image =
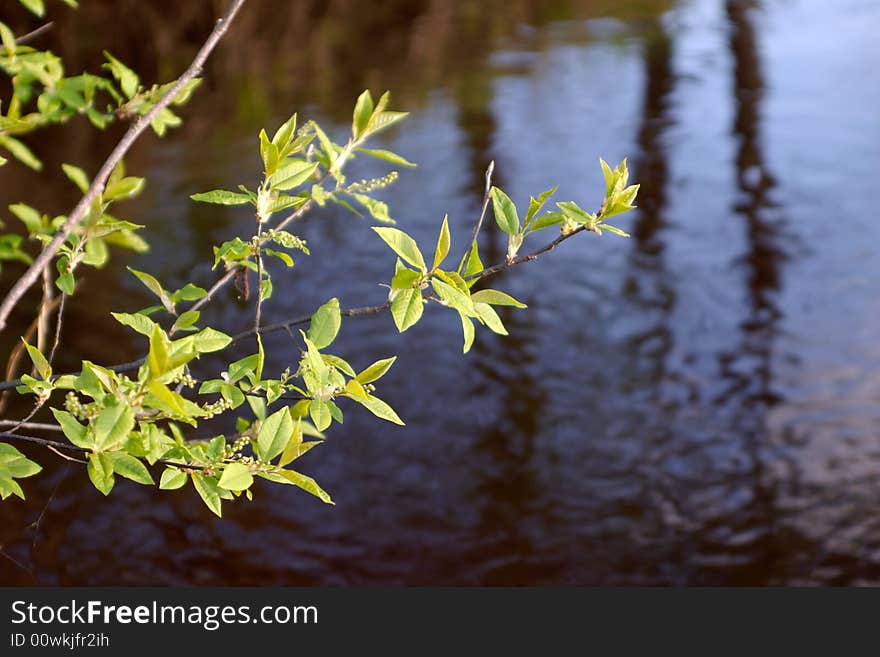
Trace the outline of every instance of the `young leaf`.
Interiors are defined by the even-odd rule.
[[[474,303],[480,303],[503,306],[510,306],[518,308],[526,308],[527,306],[503,292],[491,289],[484,289],[473,293],[471,298]]]
[[[359,148],[357,151],[376,158],[395,164],[406,167],[416,167],[417,165],[407,160],[401,156],[391,151],[383,149],[371,149]]]
[[[359,383],[364,384],[373,382],[384,376],[396,360],[397,356],[377,361],[359,373],[355,378]]]
[[[310,416],[316,428],[320,431],[322,431],[331,425],[332,417],[327,403],[320,400],[312,400],[309,409]]]
[[[126,403],[108,396],[107,400],[97,416],[91,423],[94,436],[94,448],[99,451],[116,449],[125,444],[129,434],[134,426],[134,414],[131,407]]]
[[[113,464],[107,454],[92,453],[89,457],[87,468],[88,475],[96,489],[106,496],[111,492],[115,482],[113,471]]]
[[[200,316],[200,312],[198,311],[189,310],[182,313],[176,320],[173,325],[171,330],[174,332],[179,331],[187,331],[198,330],[194,325],[198,320]]]
[[[170,297],[156,278],[149,274],[127,267],[128,270],[133,274],[152,292],[158,297],[165,308],[170,313],[174,314],[174,305]]]
[[[448,223],[448,215],[446,215],[442,223],[434,258],[432,269],[436,270],[440,264],[444,261],[449,252],[451,241],[450,233]]]
[[[484,303],[474,303],[475,308],[479,316],[492,331],[501,335],[508,335],[508,333],[496,311],[489,305]]]
[[[373,114],[374,107],[372,98],[369,90],[365,90],[359,97],[354,108],[352,126],[352,134],[355,139],[359,138],[366,128]]]
[[[412,288],[399,290],[400,291],[394,299],[391,306],[392,317],[399,332],[403,332],[419,321],[423,312],[423,302],[421,290]]]
[[[341,325],[341,318],[340,305],[337,298],[333,298],[318,309],[312,316],[308,333],[308,337],[318,349],[322,349],[328,346],[335,340]]]
[[[515,235],[521,230],[516,208],[512,201],[503,191],[496,187],[492,187],[491,192],[494,215],[497,223],[503,232],[509,235]]]
[[[363,397],[355,395],[349,395],[350,398],[362,405],[379,418],[402,426],[406,425],[399,417],[395,411],[384,401],[374,396],[370,395]]]
[[[72,444],[83,449],[94,449],[94,442],[86,439],[87,433],[87,428],[81,424],[74,416],[67,412],[52,408],[51,410],[56,420],[61,427],[63,433]]]
[[[215,478],[208,477],[200,473],[194,472],[191,476],[194,486],[196,490],[208,508],[218,517],[222,517],[221,500],[221,492],[218,486]]]
[[[212,191],[194,194],[190,196],[191,199],[199,202],[222,205],[239,205],[252,203],[252,199],[248,195],[225,190],[214,190]]]
[[[387,227],[373,227],[373,229],[394,252],[407,262],[417,268],[422,272],[426,271],[425,261],[415,241],[408,235],[399,229]]]
[[[280,470],[280,471],[261,473],[262,477],[278,483],[294,485],[317,497],[324,502],[328,504],[334,504],[329,495],[311,478],[291,470]]]
[[[459,312],[459,315],[461,320],[464,338],[463,353],[468,353],[474,341],[475,333],[473,322],[468,316],[463,313]]]
[[[33,364],[40,376],[44,381],[48,381],[52,374],[52,369],[49,363],[39,349],[27,343],[27,341],[22,337],[21,339],[25,346],[31,360],[32,360]]]
[[[247,466],[242,463],[235,462],[229,464],[225,467],[221,476],[218,482],[218,486],[227,490],[240,491],[250,488],[253,483],[253,477]]]
[[[160,481],[159,488],[163,490],[173,490],[178,489],[185,485],[187,478],[187,474],[179,469],[168,466],[163,472]]]
[[[387,204],[371,197],[365,194],[357,193],[349,193],[355,199],[369,211],[372,217],[378,221],[392,224],[396,223],[389,214]],[[339,201],[343,203],[344,201]]]
[[[288,408],[283,408],[266,418],[261,425],[257,441],[257,445],[261,462],[268,462],[283,451],[289,440],[294,430],[294,423]]]
[[[88,191],[90,184],[88,178],[82,169],[76,166],[64,163],[62,165],[63,173],[75,184],[80,191],[84,194]]]
[[[154,485],[155,482],[147,469],[141,461],[127,453],[121,452],[110,452],[106,454],[112,463],[114,473],[141,484],[148,485]]]

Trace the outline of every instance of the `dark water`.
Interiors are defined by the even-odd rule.
[[[398,337],[388,316],[346,321],[335,349],[357,364],[400,354],[381,391],[407,421],[407,428],[390,427],[352,409],[327,442],[302,460],[338,503],[331,508],[298,491],[259,486],[254,503],[227,505],[222,522],[209,514],[191,489],[170,494],[123,484],[104,500],[77,467],[39,453],[48,473],[27,482],[28,502],[8,500],[0,506],[0,582],[57,584],[880,584],[880,349],[877,345],[880,185],[879,4],[870,0],[689,1],[691,2],[385,2],[364,13],[355,2],[254,4],[212,62],[208,82],[188,111],[188,125],[168,140],[138,145],[129,166],[150,184],[125,217],[149,225],[152,254],[117,258],[75,297],[65,338],[67,367],[84,358],[117,363],[139,354],[143,345],[105,318],[110,309],[131,311],[149,302],[136,283],[119,274],[124,263],[151,271],[171,286],[191,279],[210,284],[210,245],[252,229],[247,214],[189,203],[191,192],[256,180],[255,133],[297,109],[343,131],[359,88],[390,89],[413,117],[383,141],[417,163],[385,197],[402,226],[428,244],[448,211],[456,250],[463,248],[479,207],[484,166],[496,159],[496,179],[517,201],[559,183],[561,196],[594,205],[602,187],[597,160],[627,157],[641,186],[640,209],[623,220],[634,238],[574,239],[547,258],[504,274],[495,284],[529,303],[529,310],[503,313],[510,337],[480,332],[473,352],[462,358],[459,320],[434,310],[417,328]],[[314,249],[265,308],[267,322],[301,314],[337,294],[345,307],[380,302],[393,262],[363,220],[324,210],[299,227]],[[53,46],[85,64],[106,44],[141,67],[170,77],[190,54],[173,49],[210,29],[210,12],[193,8],[170,19],[159,11],[122,1],[113,9],[84,9]],[[35,146],[48,162],[75,161],[95,169],[113,142],[56,129]],[[34,176],[5,167],[2,196],[63,212],[74,199],[65,187],[40,189]],[[212,307],[209,320],[234,332],[247,325],[251,313],[230,297]],[[296,358],[288,336],[275,335],[267,345],[279,370]],[[486,231],[484,261],[501,260],[504,247],[497,231]],[[121,27],[103,44],[91,28],[109,20]],[[358,161],[357,176],[382,170]]]

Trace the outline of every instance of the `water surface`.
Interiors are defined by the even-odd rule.
[[[463,249],[480,206],[484,167],[496,160],[496,180],[518,203],[557,183],[560,197],[595,206],[603,189],[597,159],[628,160],[641,190],[640,209],[621,220],[633,238],[582,236],[541,260],[500,275],[494,283],[530,304],[527,311],[502,312],[510,337],[480,332],[472,352],[462,357],[459,321],[435,308],[415,329],[397,336],[388,315],[346,321],[334,350],[360,366],[392,353],[400,356],[380,391],[408,423],[394,428],[352,408],[324,445],[303,458],[301,469],[317,478],[337,502],[333,508],[295,490],[258,486],[254,503],[226,505],[222,522],[210,514],[191,489],[167,494],[123,483],[105,500],[77,467],[41,453],[45,476],[27,481],[28,501],[0,505],[0,582],[26,584],[880,584],[880,375],[877,295],[880,187],[880,84],[873,70],[880,59],[880,6],[869,1],[645,2],[387,2],[366,13],[350,2],[249,7],[209,68],[207,83],[187,111],[188,125],[164,141],[144,140],[130,158],[129,169],[148,178],[146,193],[128,205],[126,218],[149,225],[150,255],[117,257],[74,298],[65,335],[67,368],[85,357],[109,364],[138,356],[144,345],[106,318],[110,310],[132,311],[150,302],[123,265],[149,270],[172,287],[189,280],[210,284],[210,245],[252,230],[247,213],[192,204],[188,194],[257,180],[256,132],[298,110],[343,135],[359,88],[388,89],[413,116],[382,143],[420,164],[384,195],[399,223],[422,243],[433,244],[439,220],[448,212],[456,253]],[[266,322],[305,314],[333,295],[347,307],[381,302],[394,262],[363,219],[323,209],[298,227],[312,247],[264,309]],[[90,29],[119,10],[163,36],[135,46],[122,26],[109,46],[139,67],[167,77],[182,67],[198,35],[210,28],[210,14],[194,9],[173,24],[149,8],[86,9],[52,45],[87,65],[101,52]],[[111,136],[80,137],[65,128],[34,144],[50,165],[72,160],[94,170],[112,145]],[[3,203],[22,197],[59,213],[75,201],[70,189],[39,188],[33,175],[4,167]],[[252,312],[230,295],[204,316],[233,333],[248,325]],[[297,346],[280,333],[266,343],[279,370],[297,359]],[[506,246],[492,227],[481,237],[484,262],[501,260]],[[358,160],[352,176],[381,175],[383,167]]]

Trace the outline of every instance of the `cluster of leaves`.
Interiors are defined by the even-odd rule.
[[[331,497],[310,477],[289,467],[325,439],[327,430],[344,421],[343,409],[353,404],[392,424],[404,425],[396,411],[376,394],[376,385],[395,363],[395,356],[383,358],[358,371],[342,356],[329,352],[340,331],[344,314],[336,297],[317,308],[297,338],[299,358],[279,373],[267,373],[260,321],[260,305],[271,298],[275,284],[262,259],[274,258],[293,268],[292,252],[311,254],[304,240],[286,228],[305,212],[332,203],[385,224],[394,224],[387,205],[372,194],[397,180],[396,170],[373,180],[348,181],[344,167],[360,154],[405,167],[416,166],[395,152],[365,147],[368,139],[405,118],[407,113],[389,110],[390,96],[386,91],[376,102],[367,90],[356,101],[348,140],[336,144],[314,120],[298,127],[295,113],[270,136],[264,129],[258,136],[263,178],[255,188],[219,189],[193,195],[195,202],[250,207],[256,220],[256,233],[231,239],[213,248],[214,269],[223,264],[226,280],[258,274],[255,330],[236,339],[202,321],[201,308],[210,300],[209,291],[191,282],[172,292],[148,272],[129,270],[156,298],[156,303],[132,313],[112,313],[115,320],[144,337],[147,353],[134,376],[84,360],[78,374],[56,375],[42,350],[24,342],[35,370],[22,378],[17,391],[36,397],[36,410],[47,404],[69,448],[85,457],[90,482],[107,496],[119,476],[144,485],[157,485],[168,491],[190,483],[209,509],[220,516],[223,501],[252,497],[256,479],[296,486],[332,505]],[[543,211],[555,188],[531,198],[523,219],[510,197],[497,187],[490,190],[496,224],[508,237],[507,261],[485,270],[475,234],[458,263],[447,266],[453,242],[447,216],[443,219],[430,263],[412,236],[390,225],[372,227],[397,257],[386,306],[399,332],[416,325],[429,301],[456,311],[461,319],[465,353],[473,345],[476,323],[504,336],[507,332],[496,307],[527,307],[501,290],[475,288],[487,273],[536,257],[518,255],[527,235],[558,225],[559,236],[539,254],[578,230],[627,234],[606,220],[631,209],[639,186],[628,186],[626,161],[613,169],[602,160],[607,192],[598,212],[590,214],[572,201],[557,203],[555,211]],[[108,54],[109,79],[86,75],[66,79],[57,57],[17,45],[13,34],[0,23],[1,65],[13,79],[13,98],[6,117],[0,117],[0,144],[29,163],[22,144],[10,136],[81,113],[101,128],[112,118],[144,114],[168,87],[143,88],[136,74]],[[128,176],[120,164],[82,222],[58,251],[56,285],[64,294],[73,295],[77,265],[103,266],[111,243],[142,252],[147,244],[134,232],[141,227],[108,214],[111,204],[139,193],[144,179]],[[10,445],[0,444],[0,496],[24,495],[17,480],[36,474],[41,468]],[[47,244],[66,217],[50,218],[22,202],[9,207],[36,243]],[[199,372],[202,354],[219,354],[252,333],[256,351],[212,372]],[[19,235],[0,236],[0,259],[30,262]],[[228,414],[233,433],[192,437],[203,423]],[[64,164],[64,173],[85,195],[90,183],[82,169]],[[170,111],[159,114],[152,127],[160,134],[180,120]],[[113,102],[99,110],[97,92],[104,91]],[[38,14],[43,9],[41,0],[21,0]],[[64,394],[63,406],[48,404],[56,393]],[[24,110],[35,97],[36,111]]]
[[[82,114],[96,127],[103,129],[116,119],[129,119],[146,114],[174,83],[144,86],[136,73],[109,53],[105,53],[107,76],[86,73],[67,77],[61,59],[52,52],[17,43],[17,37],[7,25],[0,21],[0,68],[10,78],[12,93],[5,105],[0,101],[0,147],[20,162],[35,170],[42,170],[42,163],[20,138],[46,125],[63,123]],[[111,203],[132,197],[141,191],[143,178],[127,177],[121,164],[113,173],[102,195],[96,199],[82,223],[62,248],[56,263],[58,274],[56,284],[65,294],[74,294],[74,269],[80,264],[101,267],[108,258],[107,245],[113,244],[140,252],[147,250],[147,243],[134,233],[140,226],[116,218],[106,213]],[[42,246],[51,241],[59,227],[65,223],[66,216],[49,217],[23,202],[8,207],[13,215],[23,222],[28,238]],[[0,234],[0,260],[30,264],[32,256],[22,235],[17,232]],[[166,107],[151,121],[152,128],[161,137],[169,127],[179,126],[182,119]],[[63,164],[64,173],[85,195],[90,180],[82,170],[72,164]],[[200,81],[196,79],[185,85],[173,101],[174,106],[185,103]],[[20,0],[24,6],[38,16],[45,15],[43,0]],[[77,2],[65,0],[68,5],[76,8]],[[9,161],[0,155],[0,166]]]
[[[497,334],[508,334],[494,306],[525,308],[524,304],[503,292],[491,289],[471,290],[481,278],[483,267],[476,239],[455,270],[440,269],[449,254],[451,242],[448,218],[444,216],[430,269],[416,242],[411,236],[396,228],[378,227],[372,228],[398,256],[389,294],[392,315],[398,331],[403,332],[420,321],[425,303],[434,301],[453,309],[460,315],[464,338],[463,352],[468,352],[474,341],[474,322],[484,325]],[[627,186],[628,172],[625,160],[613,169],[601,159],[606,184],[606,194],[598,213],[588,213],[573,201],[557,202],[558,211],[540,213],[547,201],[556,191],[555,187],[531,198],[524,219],[520,220],[516,205],[500,188],[492,187],[490,191],[496,223],[508,237],[507,264],[513,264],[527,235],[559,224],[562,235],[568,235],[580,228],[601,234],[602,229],[628,238],[624,231],[606,223],[606,219],[632,209],[639,185]]]

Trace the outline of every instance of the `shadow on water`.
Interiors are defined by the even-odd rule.
[[[119,363],[139,354],[139,340],[104,320],[110,310],[134,310],[150,301],[123,273],[125,263],[153,272],[171,286],[215,276],[202,261],[212,245],[251,225],[246,215],[185,202],[194,191],[245,182],[255,163],[252,135],[293,107],[344,133],[354,93],[364,86],[393,89],[398,106],[413,110],[410,126],[385,136],[383,144],[421,163],[386,194],[393,215],[425,245],[436,241],[437,219],[448,209],[456,259],[480,209],[486,166],[496,160],[495,182],[518,202],[558,182],[561,196],[592,204],[602,181],[594,160],[629,154],[633,179],[640,183],[639,209],[625,225],[633,239],[568,242],[549,258],[505,273],[489,283],[527,301],[528,311],[502,310],[509,337],[479,331],[471,353],[461,358],[461,325],[433,306],[415,331],[392,335],[385,317],[347,321],[334,348],[357,364],[385,355],[400,355],[381,390],[409,425],[397,432],[345,407],[345,428],[304,458],[303,469],[332,491],[338,506],[329,509],[295,491],[259,489],[252,505],[230,505],[222,521],[213,520],[190,489],[167,495],[123,484],[106,500],[93,491],[76,465],[41,459],[47,472],[28,486],[29,500],[0,505],[0,584],[443,584],[763,584],[880,581],[873,550],[880,527],[870,499],[879,485],[868,431],[839,442],[834,428],[851,417],[834,409],[837,379],[800,380],[800,373],[824,366],[851,376],[851,363],[805,341],[794,318],[813,302],[796,276],[816,256],[796,250],[805,232],[819,226],[839,185],[817,192],[817,208],[804,207],[788,164],[811,115],[796,114],[781,134],[776,113],[799,88],[781,86],[779,68],[793,54],[777,47],[790,10],[820,25],[824,11],[739,0],[598,2],[594,0],[380,3],[363,12],[353,0],[326,2],[260,3],[248,11],[210,65],[204,87],[190,106],[185,130],[134,149],[128,169],[145,173],[150,184],[125,217],[150,225],[154,251],[146,260],[123,256],[90,278],[70,308],[63,366],[73,369],[80,358]],[[62,21],[51,45],[77,66],[95,66],[104,46],[151,77],[170,77],[191,54],[222,2],[185,4],[169,22],[169,3],[88,3]],[[381,301],[389,254],[368,238],[367,226],[333,210],[300,225],[316,256],[296,262],[297,293],[271,299],[265,310],[270,321],[305,313],[335,294],[347,305]],[[68,160],[93,170],[116,137],[59,129],[33,145],[52,171]],[[206,313],[212,323],[237,329],[249,322],[251,308],[231,296]],[[480,239],[483,262],[502,261],[507,247],[489,211]],[[38,189],[34,175],[6,166],[0,202],[17,201],[16,191]],[[67,188],[40,188],[40,207],[61,213],[76,199]],[[807,401],[833,408],[821,415],[830,443],[810,437]],[[296,351],[288,336],[271,337],[272,368],[283,368]],[[865,288],[826,288],[858,308],[874,306]],[[838,471],[823,449],[864,465],[857,476]],[[825,152],[840,166],[849,158],[840,135]],[[852,54],[838,44],[827,58],[849,68]],[[120,26],[107,44],[94,41],[108,20]],[[321,247],[353,255],[344,261],[318,257]],[[825,259],[854,257],[854,246],[839,247]],[[358,160],[358,177],[385,171]],[[860,410],[861,427],[870,426],[871,410]],[[857,323],[870,335],[868,312]],[[821,308],[816,318],[837,327]],[[278,55],[278,44],[301,45]],[[853,120],[867,120],[856,102]],[[15,270],[3,267],[4,286]]]

